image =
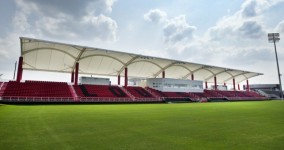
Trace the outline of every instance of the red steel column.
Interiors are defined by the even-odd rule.
[[[191,80],[194,80],[194,74],[191,74]]]
[[[19,82],[20,82],[21,78],[22,80],[22,76],[23,68],[22,70],[23,61],[23,57],[21,57],[23,56],[19,57],[18,69],[17,73],[17,77],[16,81]]]
[[[206,80],[205,85],[205,89],[208,89],[208,84]]]
[[[238,90],[240,90],[240,85],[238,83]]]
[[[214,78],[214,89],[217,90],[217,79],[215,75]]]
[[[236,90],[235,85],[235,79],[233,77],[233,86],[234,92]]]
[[[124,86],[127,87],[128,85],[128,68],[125,68],[125,82]]]
[[[74,81],[74,69],[71,73],[71,83],[75,82]]]
[[[165,78],[165,71],[163,71],[162,74],[162,78]]]
[[[79,64],[80,63],[76,62],[76,66],[75,75],[75,85],[78,85],[78,76],[79,68]]]
[[[247,79],[246,83],[247,81],[247,89],[245,90],[250,91],[249,82]]]
[[[117,78],[118,78],[118,85],[120,85],[120,73]]]

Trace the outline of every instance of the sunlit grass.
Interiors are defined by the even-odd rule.
[[[284,149],[284,101],[262,101],[260,102],[237,102],[203,103],[175,104],[141,104],[95,105],[0,105],[0,149],[90,149],[239,149]]]

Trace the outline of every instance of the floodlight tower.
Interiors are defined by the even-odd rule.
[[[283,99],[283,94],[281,80],[281,76],[280,72],[278,59],[276,47],[276,42],[280,42],[278,41],[280,40],[279,33],[268,33],[268,40],[271,44],[273,41],[274,45],[275,52],[276,58],[277,67],[278,73],[279,82],[280,90],[279,88],[280,92],[281,99]]]

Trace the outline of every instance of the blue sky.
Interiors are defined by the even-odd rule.
[[[176,59],[205,64],[209,64],[223,67],[227,67],[264,73],[264,75],[250,80],[250,83],[278,83],[275,57],[272,44],[267,42],[267,33],[272,32],[279,32],[281,37],[284,33],[284,0],[218,0],[214,1],[206,0],[157,0],[153,1],[147,0],[142,1],[134,0],[65,0],[2,0],[0,3],[0,24],[1,28],[0,33],[0,74],[3,74],[1,79],[13,79],[14,62],[18,60],[20,53],[19,37],[23,36],[41,39],[115,50],[161,57]],[[23,79],[37,79],[60,80],[69,81],[69,75],[63,74],[55,75],[32,73],[25,70]],[[284,39],[277,44],[280,66],[280,70],[284,71]]]

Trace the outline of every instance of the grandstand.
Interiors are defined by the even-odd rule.
[[[254,91],[250,91],[248,79],[263,74],[253,72],[194,63],[162,58],[141,55],[88,47],[48,41],[23,37],[20,38],[21,46],[21,54],[18,67],[16,81],[0,82],[0,97],[2,102],[84,102],[107,103],[118,103],[125,102],[129,103],[138,102],[166,102],[170,101],[175,102],[192,102],[222,100],[226,101],[247,100],[264,100],[268,98]],[[55,72],[70,73],[70,82],[58,82],[22,80],[24,70]],[[100,75],[113,77],[117,77],[117,85],[110,84],[106,85],[93,84],[89,84],[85,82],[78,82],[79,73],[81,76],[88,75]],[[140,78],[144,79],[149,83],[145,86],[128,86],[128,78]],[[224,84],[232,84],[233,90],[228,90],[218,89],[218,85]],[[249,87],[244,91],[240,90],[239,85],[246,80],[246,87]],[[121,77],[124,77],[124,84],[120,83]],[[214,89],[207,89],[210,83]],[[238,90],[235,86],[238,85]]]
[[[254,91],[258,91],[257,92],[262,94],[263,95],[264,95],[270,99],[281,99],[281,94],[280,89],[281,89],[279,84],[252,84],[251,86],[250,84],[250,89]],[[246,87],[248,86],[244,85],[244,89],[248,88]]]

